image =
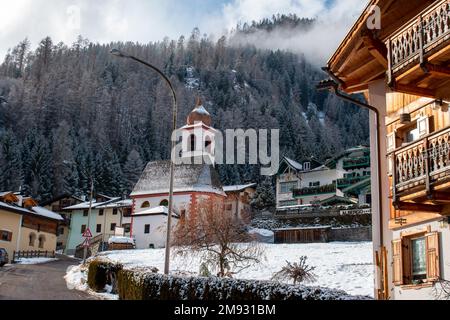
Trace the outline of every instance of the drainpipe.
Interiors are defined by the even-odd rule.
[[[343,92],[339,90],[339,86],[344,83],[337,77],[332,72],[328,67],[321,68],[333,79],[327,81],[321,82],[317,87],[318,90],[328,90],[335,94],[338,98],[374,112],[376,116],[376,136],[377,162],[378,168],[377,172],[378,180],[378,188],[379,197],[378,195],[379,218],[380,223],[379,228],[380,247],[383,247],[384,238],[383,235],[383,225],[382,204],[381,193],[382,195],[381,177],[382,179],[381,168],[381,150],[379,133],[380,131],[380,115],[378,110],[374,107],[368,104],[362,102],[355,99]]]

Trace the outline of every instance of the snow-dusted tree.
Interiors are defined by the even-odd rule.
[[[224,203],[220,201],[209,200],[203,200],[196,206],[196,210],[185,217],[181,219],[177,227],[172,245],[175,246],[174,254],[183,256],[187,258],[196,256],[201,259],[204,265],[217,272],[217,276],[222,277],[232,277],[232,275],[238,273],[256,263],[259,263],[263,253],[262,247],[256,242],[254,237],[247,232],[244,223],[239,219],[235,217],[234,213],[224,210]]]
[[[0,137],[0,166],[1,170],[0,181],[0,190],[6,190],[17,191],[21,185],[23,180],[21,161],[20,156],[19,145],[12,132],[8,131]]]
[[[297,262],[293,263],[286,261],[286,265],[278,272],[273,275],[272,280],[277,281],[293,281],[294,285],[298,283],[307,282],[314,282],[316,278],[313,271],[316,268],[311,266],[306,263],[307,257],[305,256],[300,256],[298,264]]]
[[[124,166],[123,170],[125,181],[125,188],[127,192],[130,192],[137,181],[138,181],[144,167],[144,165],[139,153],[134,149],[133,149],[128,156]]]
[[[251,205],[254,209],[259,210],[269,209],[275,206],[275,195],[271,181],[271,177],[266,177],[262,183],[258,186],[254,196],[251,202]]]

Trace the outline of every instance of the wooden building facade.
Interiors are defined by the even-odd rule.
[[[450,231],[449,227],[450,197],[450,0],[372,0],[358,19],[331,58],[325,68],[335,85],[328,86],[338,94],[363,93],[371,110],[370,123],[372,168],[381,173],[378,179],[372,179],[372,196],[374,251],[376,286],[375,296],[379,299],[434,299],[438,283],[444,279],[450,279]]]

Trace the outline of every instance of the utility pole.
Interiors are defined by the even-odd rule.
[[[91,175],[91,179],[90,198],[90,202],[89,206],[88,217],[87,228],[90,229],[90,219],[92,208],[93,199],[94,183],[92,176]],[[83,260],[83,265],[86,262],[88,246],[90,246],[90,245],[89,241],[84,247]]]

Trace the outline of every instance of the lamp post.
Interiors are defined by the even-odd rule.
[[[170,90],[172,94],[173,100],[172,133],[177,129],[177,100],[175,91],[171,82],[167,76],[160,70],[156,67],[147,62],[135,57],[128,54],[122,52],[117,49],[113,49],[110,53],[117,57],[130,59],[139,63],[151,69],[160,75],[164,79]],[[164,272],[166,275],[169,273],[170,253],[170,240],[171,226],[173,206],[173,199],[174,177],[174,162],[171,156],[170,165],[170,172],[169,195],[167,227],[166,243],[165,252],[165,259]],[[175,147],[175,141],[172,141],[171,148],[171,154]]]

